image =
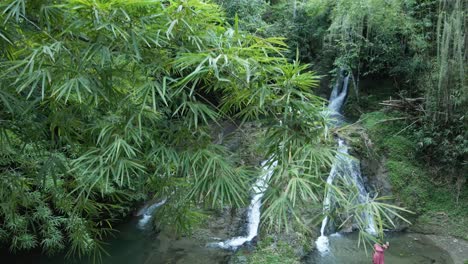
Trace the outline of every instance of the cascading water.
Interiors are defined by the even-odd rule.
[[[166,199],[163,199],[162,201],[154,203],[147,207],[142,208],[137,215],[141,215],[141,218],[138,223],[138,227],[142,229],[144,229],[152,217],[154,211],[158,208],[166,203]]]
[[[340,79],[343,78],[342,85],[341,87],[341,82],[338,82],[335,86],[330,97],[328,109],[333,113],[331,114],[340,114],[342,106],[343,106],[348,91],[348,87],[350,75],[343,76],[343,70],[341,73]]]
[[[277,161],[275,160],[270,164],[272,165],[267,166],[268,160],[261,163],[264,173],[253,185],[253,194],[250,205],[247,212],[247,235],[243,236],[235,237],[228,240],[222,242],[210,243],[209,246],[219,247],[221,248],[234,250],[253,239],[257,236],[260,222],[262,199],[265,192],[268,187],[268,182],[272,175],[273,171],[277,164]]]
[[[360,170],[359,161],[349,155],[348,150],[348,146],[344,140],[340,138],[337,138],[338,144],[338,151],[336,155],[336,158],[326,182],[328,187],[332,184],[337,175],[341,175],[352,178],[350,180],[357,186],[359,194],[358,199],[359,203],[364,203],[367,201],[368,195],[364,187]],[[328,109],[332,117],[341,117],[341,110],[348,92],[348,89],[350,74],[344,75],[344,71],[341,70],[336,83],[332,91],[328,108]],[[321,226],[321,235],[316,241],[317,248],[321,253],[325,253],[329,251],[329,242],[328,238],[325,234],[327,224],[329,219],[328,214],[330,210],[331,196],[330,190],[327,190],[323,204],[323,211],[326,216],[323,220]],[[374,221],[373,217],[370,213],[366,212],[363,216],[369,226],[365,230],[372,234],[376,234]]]
[[[326,215],[322,222],[320,231],[321,233],[320,237],[317,239],[316,243],[317,249],[321,252],[326,252],[329,250],[328,243],[328,239],[325,235],[326,228],[329,218],[327,214],[330,209],[330,205],[331,199],[330,191],[327,191],[325,197],[323,204],[323,210]],[[342,164],[341,162],[338,162],[338,159],[342,159],[347,152],[347,147],[343,139],[338,139],[338,151],[335,162],[332,166],[330,173],[326,181],[328,187],[331,185],[334,179],[341,170],[338,170],[338,166]]]

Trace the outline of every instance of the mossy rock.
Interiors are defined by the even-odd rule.
[[[400,160],[407,160],[409,159],[414,160],[415,152],[415,148],[414,145],[416,144],[409,139],[403,136],[392,136],[385,139],[384,139],[383,143],[388,151],[387,150],[388,155],[391,159]]]
[[[291,244],[286,241],[278,240],[274,235],[270,235],[261,239],[254,251],[242,250],[238,251],[231,259],[230,264],[252,263],[259,264],[300,264],[300,257],[296,254],[295,249],[292,244]]]
[[[468,207],[464,206],[468,200],[468,189],[462,187],[457,204],[456,197],[457,190],[449,185],[439,184],[433,177],[432,167],[418,159],[415,140],[413,134],[408,130],[406,121],[396,113],[379,111],[365,114],[361,118],[361,124],[366,129],[373,146],[372,147],[377,158],[367,157],[370,159],[364,163],[368,166],[374,165],[375,168],[365,168],[362,172],[371,169],[370,173],[375,172],[377,167],[374,163],[379,161],[378,157],[383,157],[386,174],[392,187],[393,194],[403,206],[417,214],[409,217],[414,224],[410,229],[417,232],[441,234],[448,234],[468,240]],[[364,153],[361,157],[371,156]]]

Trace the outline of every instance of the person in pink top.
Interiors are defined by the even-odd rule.
[[[374,243],[374,248],[375,252],[373,256],[373,264],[384,264],[384,252],[389,246],[389,242],[386,242],[386,244],[381,245],[377,243],[375,245]]]

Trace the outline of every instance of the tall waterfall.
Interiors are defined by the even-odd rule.
[[[255,238],[258,234],[258,230],[260,222],[262,199],[266,190],[268,186],[268,182],[272,175],[273,171],[277,164],[276,160],[273,161],[271,165],[267,166],[268,160],[261,163],[264,173],[253,185],[253,194],[250,205],[247,212],[247,235],[245,236],[234,237],[223,242],[211,243],[208,245],[226,249],[230,249],[234,250]]]
[[[137,215],[141,215],[141,218],[138,223],[138,227],[142,229],[144,229],[152,217],[154,211],[158,208],[166,203],[166,199],[163,199],[162,201],[154,203],[149,206],[143,208],[139,211]]]
[[[347,177],[357,186],[359,194],[358,199],[358,203],[365,203],[368,198],[368,194],[364,187],[361,175],[359,161],[349,155],[348,151],[349,147],[343,139],[337,137],[338,145],[338,151],[336,155],[336,158],[326,182],[328,187],[332,184],[337,175],[341,175]],[[328,109],[332,117],[341,117],[341,108],[342,108],[348,92],[348,89],[350,74],[344,75],[344,71],[341,70],[331,94]],[[329,251],[329,241],[325,233],[329,218],[328,214],[331,208],[331,195],[330,190],[327,190],[323,204],[323,211],[326,216],[323,220],[321,226],[321,235],[316,241],[317,248],[320,252],[325,253]],[[372,234],[376,234],[375,225],[372,214],[366,212],[363,216],[368,225],[366,231]]]

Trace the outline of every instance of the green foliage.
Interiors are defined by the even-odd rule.
[[[402,8],[397,0],[390,3],[383,1],[344,1],[335,1],[332,16],[332,23],[329,30],[331,45],[337,45],[339,55],[337,64],[346,66],[350,65],[358,70],[360,66],[360,60],[380,60],[379,55],[395,53],[398,46],[392,46],[382,47],[389,44],[395,33],[406,27],[401,24],[407,21],[403,18],[402,20]],[[371,71],[382,69],[382,62],[375,61],[369,69]],[[388,57],[384,57],[382,61],[387,61]]]
[[[75,250],[78,255],[82,255],[98,247],[100,242],[97,238],[103,236],[115,221],[129,213],[131,202],[142,197],[131,193],[127,190],[122,190],[109,195],[102,195],[92,188],[89,193],[91,199],[84,199],[72,193],[74,188],[72,179],[77,180],[75,175],[68,173],[68,163],[65,154],[46,150],[43,142],[35,143],[27,143],[16,139],[16,144],[3,145],[8,149],[8,153],[2,152],[0,158],[2,169],[0,188],[0,196],[2,200],[0,215],[0,220],[2,224],[1,237],[2,244],[8,244],[11,251],[28,250],[39,247],[47,254],[53,254],[63,249],[68,242],[71,246],[71,250]],[[13,139],[15,134],[9,132],[9,138]]]
[[[219,1],[226,9],[228,20],[219,6],[199,0],[141,1],[107,0],[8,0],[0,3],[0,182],[0,240],[12,250],[40,249],[51,254],[67,247],[69,254],[83,255],[102,252],[100,243],[116,221],[128,215],[134,203],[145,198],[148,193],[159,199],[167,198],[167,203],[158,212],[158,227],[169,226],[176,232],[188,232],[205,218],[200,208],[243,207],[249,195],[250,185],[260,173],[258,168],[248,167],[226,148],[215,144],[210,130],[224,119],[247,121],[258,120],[267,128],[262,141],[258,142],[262,156],[277,163],[264,198],[263,222],[271,230],[279,231],[293,227],[308,230],[308,221],[301,213],[302,208],[321,203],[325,188],[323,182],[335,157],[327,119],[322,110],[325,102],[314,94],[313,88],[318,86],[320,76],[308,70],[313,66],[288,59],[294,57],[308,61],[321,56],[336,57],[335,65],[349,67],[357,76],[376,73],[416,75],[429,64],[422,54],[429,49],[427,32],[433,18],[433,1],[338,0],[334,1],[279,1],[269,5],[262,1]],[[444,2],[438,28],[437,84],[427,93],[430,112],[446,108],[453,112],[454,134],[434,132],[441,126],[430,127],[418,134],[421,149],[444,155],[444,164],[458,164],[466,152],[463,121],[464,98],[452,101],[446,99],[464,95],[463,71],[460,53],[463,48],[462,9],[458,0],[455,7]],[[391,178],[404,196],[426,201],[426,195],[418,187],[424,180],[412,163],[415,152],[413,137],[400,133],[404,128],[398,118],[375,112],[364,119],[364,123],[375,136],[377,144],[388,153]],[[343,179],[335,188],[339,210],[355,216],[361,229],[366,225],[359,216],[370,208],[379,218],[379,231],[384,227],[384,218],[400,209],[374,198],[367,203],[356,203],[356,187]],[[442,151],[436,147],[446,136],[451,147]],[[427,4],[430,11],[420,10]]]
[[[247,263],[254,263],[263,264],[276,263],[281,264],[279,263],[295,264],[300,263],[298,256],[295,253],[294,249],[291,245],[284,241],[273,241],[273,237],[266,237],[261,241],[260,241],[256,248],[253,252],[243,255],[243,252],[237,253],[237,256],[247,256]],[[234,263],[236,263],[234,256]]]
[[[459,118],[466,113],[466,101],[468,97],[466,89],[466,77],[465,73],[466,55],[465,22],[467,5],[466,1],[457,0],[453,1],[440,1],[438,14],[436,38],[437,50],[437,56],[435,61],[434,70],[430,73],[437,78],[431,78],[427,84],[426,90],[427,106],[428,114],[433,121],[446,123]]]
[[[446,174],[445,181],[452,185],[456,185],[457,198],[464,187],[467,180],[466,171],[467,167],[466,156],[468,150],[466,114],[467,110],[467,94],[465,66],[466,62],[466,27],[465,22],[467,5],[466,1],[454,1],[439,1],[437,12],[433,17],[436,22],[434,42],[433,41],[434,51],[431,58],[432,68],[423,77],[423,82],[425,94],[425,110],[421,124],[415,131],[419,153],[428,164],[432,164],[442,174]]]
[[[377,143],[377,147],[384,145],[384,141],[388,141],[392,143],[394,137],[404,129],[406,125],[405,119],[407,118],[400,113],[396,112],[388,112],[378,111],[364,114],[361,117],[361,122],[363,126],[369,131],[369,134],[373,136],[372,140],[373,140]],[[406,142],[405,147],[410,148],[412,147],[408,146],[409,142]],[[404,141],[408,141],[405,138]],[[403,158],[408,158],[406,157],[400,157]],[[398,142],[395,143],[398,144]]]
[[[359,232],[359,238],[358,245],[363,245],[366,252],[368,247],[373,245],[379,239],[383,239],[384,236],[383,229],[391,229],[396,227],[397,219],[409,223],[406,216],[413,212],[393,204],[392,197],[381,196],[365,197],[364,200],[360,197],[360,190],[353,179],[352,172],[341,171],[334,180],[333,185],[325,187],[330,191],[329,196],[334,208],[328,212],[329,215],[339,228],[344,226],[357,225]],[[377,233],[377,237],[367,230],[371,223],[366,215],[369,214],[374,220],[373,226]]]
[[[389,178],[395,191],[399,193],[399,197],[406,206],[417,213],[421,213],[426,208],[426,204],[429,199],[429,192],[430,186],[428,181],[429,179],[427,175],[423,172],[421,167],[415,165],[408,161],[401,161],[389,160],[387,163],[387,167],[389,171]]]
[[[271,5],[263,17],[268,25],[264,30],[263,34],[272,35],[280,35],[285,37],[290,49],[289,56],[294,57],[298,56],[302,61],[316,64],[322,60],[329,60],[322,55],[323,38],[329,25],[328,17],[330,9],[328,5],[322,1],[321,3],[314,3],[314,1],[280,1]]]
[[[271,158],[268,164],[272,163],[275,158],[278,162],[269,183],[269,188],[264,197],[266,208],[263,216],[268,226],[277,229],[288,228],[290,222],[289,217],[292,212],[292,220],[303,224],[303,219],[297,214],[297,210],[306,204],[319,202],[321,189],[319,184],[322,174],[321,169],[329,168],[333,159],[334,151],[328,147],[326,139],[328,132],[328,127],[326,119],[321,112],[321,101],[306,88],[317,83],[316,78],[311,74],[299,74],[307,68],[296,63],[291,65],[281,66],[274,70],[281,73],[278,82],[284,85],[278,90],[278,95],[270,98],[268,105],[274,120],[268,120],[269,126],[265,136],[265,156]]]
[[[414,160],[415,152],[415,148],[414,144],[411,140],[406,137],[400,135],[396,135],[385,139],[383,143],[387,148],[391,149],[389,156],[393,159],[402,161],[407,160]]]
[[[207,216],[197,208],[183,200],[180,200],[176,205],[172,204],[172,206],[164,206],[158,209],[156,213],[156,219],[155,226],[158,231],[164,229],[172,231],[176,234],[190,234],[194,228],[201,226],[206,220]]]
[[[447,234],[465,238],[467,210],[465,205],[467,197],[467,191],[463,181],[454,184],[457,175],[446,175],[444,170],[437,170],[438,163],[434,163],[430,166],[426,166],[428,157],[431,153],[427,153],[428,156],[422,155],[418,143],[418,133],[414,137],[414,132],[409,129],[402,131],[407,126],[401,119],[397,120],[393,117],[381,112],[372,112],[363,116],[362,123],[367,128],[375,148],[387,157],[385,166],[388,170],[388,176],[393,188],[396,197],[408,208],[417,213],[418,217],[413,228],[417,231]],[[442,153],[437,156],[440,160],[452,158],[453,152],[449,153]],[[459,168],[456,161],[452,161],[452,171],[457,171],[464,168]],[[447,146],[450,152],[450,146],[464,146],[462,143]],[[391,120],[385,122],[381,120]]]
[[[377,151],[386,155],[386,167],[388,170],[388,177],[397,196],[406,206],[416,213],[420,213],[426,209],[425,205],[429,199],[429,177],[417,160],[416,153],[415,141],[407,131],[402,130],[407,126],[402,116],[397,113],[389,114],[382,112],[372,112],[362,116],[362,123],[369,133]]]
[[[240,29],[245,30],[251,32],[261,32],[267,25],[262,16],[264,15],[268,7],[268,3],[263,0],[216,0],[214,1],[224,8],[226,12],[226,16],[229,18],[229,22],[232,24],[238,23]]]
[[[379,107],[377,100],[383,100],[402,92],[407,96],[425,96],[424,110],[425,118],[413,126],[420,126],[416,134],[419,148],[428,161],[436,164],[451,174],[460,175],[460,171],[464,171],[466,166],[463,159],[466,154],[465,134],[466,90],[465,62],[466,38],[464,18],[467,2],[459,0],[449,1],[427,0],[423,1],[345,0],[325,1],[321,0],[309,1],[274,1],[267,7],[261,8],[264,23],[259,23],[256,32],[267,35],[283,35],[291,48],[290,55],[295,55],[298,50],[300,60],[318,62],[320,71],[328,70],[329,64],[328,60],[335,60],[334,65],[352,70],[355,92],[351,96],[347,114],[357,118],[365,110],[377,111]],[[392,78],[392,88],[382,89],[376,85],[363,94],[364,82],[359,81],[364,76]],[[239,18],[250,17],[253,11],[240,9]],[[443,157],[440,159],[429,159],[429,157]],[[447,127],[446,132],[438,132]],[[243,6],[240,2],[236,2],[239,7]],[[455,172],[449,168],[457,168]]]
[[[282,212],[317,199],[321,178],[316,173],[329,164],[333,151],[327,147],[326,119],[320,114],[323,102],[309,90],[318,84],[318,77],[305,65],[290,62],[281,54],[287,48],[281,39],[257,37],[227,24],[218,6],[197,0],[151,1],[90,1],[86,0],[40,1],[10,0],[0,3],[2,24],[0,42],[3,48],[0,57],[0,109],[1,183],[2,211],[0,215],[2,241],[14,250],[41,248],[50,254],[67,247],[69,254],[82,256],[95,251],[97,259],[102,248],[100,242],[112,227],[112,223],[128,214],[134,203],[151,193],[158,198],[167,198],[167,202],[159,212],[162,225],[171,224],[175,231],[188,231],[204,218],[196,207],[242,206],[246,203],[253,174],[260,174],[253,168],[244,167],[227,149],[214,144],[209,128],[224,118],[246,120],[261,119],[273,126],[268,132],[263,154],[267,157],[275,156],[281,165],[272,179],[273,190],[265,208],[279,208]],[[278,196],[286,197],[287,207],[273,207]],[[272,222],[284,217],[271,210],[267,217]]]
[[[393,90],[409,89],[404,95],[425,96],[424,111],[420,113],[411,128],[414,132],[415,140],[411,139],[426,162],[432,164],[450,175],[446,181],[466,182],[466,176],[461,176],[466,169],[466,108],[466,75],[464,71],[465,65],[465,24],[461,22],[465,18],[466,1],[432,1],[394,1],[390,2],[380,1],[335,1],[329,35],[334,44],[339,47],[336,64],[351,67],[360,76],[360,63],[364,61],[365,67],[372,67],[372,71],[365,70],[368,74],[375,70],[379,75],[394,74],[403,74],[407,80],[401,88]],[[358,95],[354,100],[357,105],[366,107],[369,97]],[[377,89],[372,92],[372,96],[379,96],[381,92]],[[382,51],[386,54],[377,54]]]
[[[226,11],[227,15],[232,22],[238,24],[240,28],[264,37],[279,36],[283,37],[289,48],[284,54],[290,58],[294,58],[299,57],[300,61],[316,64],[316,60],[326,60],[327,58],[320,57],[321,53],[323,38],[329,25],[328,16],[330,9],[328,5],[323,1],[319,5],[313,1],[284,1],[284,0],[268,2],[263,0],[248,1],[246,0],[238,0],[232,1],[218,0],[214,2],[218,2]]]
[[[468,133],[465,118],[461,116],[461,118],[450,123],[424,122],[422,127],[419,127],[415,132],[418,141],[417,148],[422,158],[427,161],[438,167],[443,171],[448,173],[447,181],[455,181],[459,177],[464,177],[463,175],[467,168],[466,156],[468,152]]]

